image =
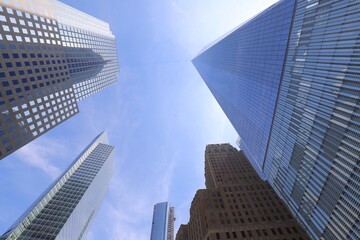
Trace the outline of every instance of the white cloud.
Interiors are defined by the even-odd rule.
[[[67,153],[65,146],[55,139],[51,139],[45,136],[43,136],[26,145],[20,149],[15,153],[17,158],[19,158],[22,162],[40,170],[53,179],[54,179],[60,175],[62,171],[54,164],[54,160],[58,158],[59,156],[63,156],[66,151]]]

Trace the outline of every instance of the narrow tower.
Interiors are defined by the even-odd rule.
[[[174,240],[174,219],[175,221],[174,212],[174,207],[170,207],[169,203],[167,202],[162,202],[154,205],[153,217],[151,233],[150,240]]]
[[[101,203],[104,197],[113,173],[113,165],[114,147],[109,144],[106,132],[103,132],[92,141],[88,146],[75,160],[71,165],[27,210],[0,238],[0,240],[28,239],[47,240],[55,240],[84,239],[95,214]]]

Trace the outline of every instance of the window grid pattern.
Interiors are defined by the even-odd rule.
[[[205,169],[206,189],[202,189],[198,190],[191,204],[189,223],[178,232],[176,240],[195,239],[213,240],[232,239],[282,239],[303,240],[308,239],[305,233],[296,222],[285,205],[276,194],[267,182],[262,181],[243,153],[238,151],[229,144],[212,144],[206,146],[205,157]]]
[[[91,49],[95,53],[99,55],[102,59],[99,63],[102,68],[95,76],[92,75],[86,79],[79,80],[75,79],[73,81],[74,90],[77,100],[81,100],[95,93],[100,91],[117,80],[118,65],[115,41],[114,37],[109,37],[101,35],[81,29],[61,24],[59,24],[60,32],[63,45],[71,48],[75,47],[80,48]],[[84,53],[78,50],[77,54],[81,55]]]
[[[0,8],[0,20],[2,27],[1,35],[0,39],[5,39],[8,41],[34,43],[48,44],[55,45],[61,45],[60,37],[58,27],[56,21],[51,19],[39,16],[8,7],[4,6]]]
[[[75,96],[70,79],[64,52],[61,45],[41,44],[39,40],[34,41],[35,37],[29,37],[33,34],[37,37],[47,35],[49,36],[50,42],[55,41],[58,30],[56,22],[46,20],[31,14],[7,7],[0,7],[0,21],[5,22],[0,27],[4,29],[0,34],[3,38],[0,42],[0,53],[1,57],[0,66],[0,114],[0,158],[4,157],[72,116],[78,112]],[[38,24],[41,30],[36,30]],[[7,36],[12,36],[9,41]],[[28,37],[29,41],[25,41]]]
[[[298,1],[283,78],[265,165],[265,174],[270,183],[279,194],[283,198],[313,239],[360,239],[359,219],[360,215],[360,176],[359,172],[360,146],[360,104],[359,100],[360,92],[360,57],[359,53],[360,45],[359,35],[360,27],[360,1],[317,1]]]
[[[24,1],[9,0],[0,2],[0,118],[0,160],[22,146],[74,115],[78,112],[77,101],[100,91],[117,80],[118,65],[115,41],[108,24],[59,2],[50,0],[49,1],[35,0],[30,2]],[[76,13],[76,20],[65,21],[64,17]],[[91,27],[85,27],[84,21],[91,21]],[[49,7],[49,12],[43,12],[43,7]],[[54,15],[59,15],[60,20]],[[79,18],[84,18],[80,22]]]
[[[55,5],[55,9],[58,22],[61,24],[73,27],[79,29],[83,29],[89,32],[95,33],[112,38],[114,37],[109,28],[109,24],[96,18],[78,10],[56,0]]]
[[[241,147],[259,174],[261,174],[271,126],[285,55],[295,0],[284,0],[277,3],[240,27],[202,53],[192,61],[241,138]]]
[[[0,0],[0,5],[5,6],[7,6],[14,9],[17,9],[24,12],[28,12],[34,14],[38,16],[42,16],[48,18],[54,19],[55,17],[54,0],[33,0],[29,1],[23,0]]]
[[[95,213],[103,199],[113,172],[113,161],[114,147],[108,144],[106,133],[101,133],[74,162],[67,171],[46,190],[25,213],[0,239],[12,240],[15,239],[55,239],[59,240],[72,239],[83,239],[86,235],[88,228]]]

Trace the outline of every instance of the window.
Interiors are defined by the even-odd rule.
[[[14,40],[12,36],[10,35],[6,35],[6,39],[9,41],[13,41]]]

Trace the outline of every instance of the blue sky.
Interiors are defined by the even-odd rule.
[[[111,182],[107,196],[91,227],[88,239],[104,239],[147,240],[150,235],[153,205],[158,202],[169,201],[175,208],[175,232],[181,223],[188,223],[190,204],[197,189],[204,188],[204,152],[206,144],[228,142],[234,145],[237,138],[236,133],[190,61],[202,48],[275,2],[274,0],[147,0],[104,0],[100,1],[78,0],[67,0],[63,2],[109,23],[112,31],[116,37],[120,71],[117,83],[80,103],[80,113],[11,155],[0,162],[0,235],[4,232],[41,193],[73,160],[90,141],[105,128],[108,132],[110,141],[116,148],[116,173]]]

